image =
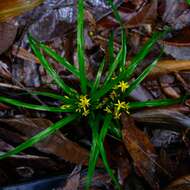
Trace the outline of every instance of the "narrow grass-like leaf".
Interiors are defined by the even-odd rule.
[[[48,63],[48,62],[40,51],[39,48],[35,42],[34,44],[32,37],[29,35],[28,37],[30,44],[31,47],[38,58],[43,65],[43,66],[46,70],[47,72],[57,84],[59,87],[63,89],[63,91],[67,93],[68,94],[73,96],[74,93],[78,93],[76,91],[64,83],[64,82],[56,72],[53,68],[51,64]]]
[[[92,100],[96,100],[100,98],[112,89],[114,85],[116,85],[119,81],[123,80],[128,81],[131,76],[136,68],[144,58],[149,52],[152,47],[158,40],[159,39],[163,36],[164,36],[167,31],[168,33],[168,30],[167,30],[163,32],[155,32],[149,40],[148,40],[140,51],[131,62],[127,69],[125,69],[121,72],[120,73],[114,80],[110,81],[105,85],[98,91],[96,92],[92,98]]]
[[[114,72],[121,61],[122,59],[122,54],[123,50],[121,48],[120,50],[116,57],[114,61],[110,66],[104,83],[106,85],[110,80]]]
[[[119,81],[123,80],[125,78],[126,74],[123,72],[119,74],[116,78],[111,80],[105,85],[103,85],[101,89],[96,91],[92,96],[91,100],[93,101],[91,102],[96,101],[99,99],[111,90],[115,85],[119,83]]]
[[[100,119],[99,115],[95,121],[94,122],[94,118],[91,118],[89,123],[90,123],[92,130],[92,145],[91,149],[89,162],[88,167],[89,165],[88,170],[87,179],[86,188],[84,189],[88,190],[91,183],[97,161],[100,150],[99,147],[101,142],[103,143],[105,137],[107,133],[112,116],[111,115],[107,115],[104,120],[103,126],[100,132],[100,136],[98,133],[98,130]]]
[[[180,98],[174,99],[167,99],[155,100],[151,100],[143,102],[131,102],[129,103],[129,107],[130,109],[134,109],[148,107],[156,107],[167,106],[175,104],[184,103],[182,102],[190,96],[185,96]]]
[[[109,37],[108,46],[109,60],[110,66],[114,61],[114,33],[112,30]]]
[[[100,131],[99,139],[102,143],[103,142],[105,137],[106,137],[108,129],[109,129],[111,120],[112,120],[112,116],[113,115],[109,114],[105,116],[103,125]]]
[[[30,92],[30,95],[37,95],[51,98],[65,102],[72,102],[72,98],[71,100],[68,96],[68,98],[64,97],[64,96],[49,92],[43,92],[33,91],[35,92]],[[24,94],[26,94],[25,92]]]
[[[87,81],[85,69],[85,59],[84,48],[85,50],[84,41],[84,0],[78,0],[78,4],[77,25],[77,52],[79,67],[80,77],[81,89],[83,94],[86,94],[87,88]]]
[[[100,82],[101,78],[105,63],[105,58],[104,58],[101,63],[98,70],[95,81],[94,82],[91,89],[91,94],[92,94],[98,89]]]
[[[126,70],[125,72],[126,74],[126,80],[128,80],[131,76],[135,70],[136,68],[141,62],[150,51],[154,44],[161,38],[166,34],[167,30],[162,32],[157,32],[153,33],[152,37],[149,39],[137,54],[132,60],[130,64]]]
[[[104,165],[106,169],[112,180],[117,188],[115,189],[120,189],[120,186],[117,179],[115,177],[110,167],[109,168],[109,164],[107,160],[106,153],[104,149],[103,143],[104,141],[104,139],[107,134],[108,130],[110,126],[110,123],[112,119],[112,115],[106,115],[106,117],[105,117],[103,126],[100,132],[99,139],[99,148],[102,158]]]
[[[186,0],[187,4],[189,4],[190,6],[190,0]]]
[[[98,140],[98,126],[99,128],[100,117],[98,117],[95,119],[92,115],[92,117],[89,121],[90,127],[91,125],[92,133],[92,143],[91,148],[89,161],[88,166],[87,179],[85,185],[85,190],[88,190],[90,186],[94,173],[96,165],[98,158],[99,153]]]
[[[121,140],[122,138],[121,130],[115,126],[116,125],[112,122],[111,121],[109,131],[109,135],[112,136],[118,140]]]
[[[116,190],[120,190],[121,189],[118,181],[114,175],[112,170],[109,165],[106,154],[103,144],[103,142],[99,142],[99,147],[102,158],[102,160],[107,171],[109,175],[114,183],[115,187]]]
[[[121,41],[122,43],[121,48],[114,61],[110,62],[110,66],[108,71],[107,76],[105,80],[105,84],[107,84],[108,80],[109,82],[113,74],[119,65],[121,71],[125,68],[126,62],[127,49],[126,42],[127,44],[126,39],[126,35],[125,30],[123,27],[121,34]],[[109,52],[110,54],[109,56],[111,57],[112,56],[111,53],[115,53],[110,50]],[[112,47],[109,47],[109,49],[112,49]],[[109,40],[112,41],[114,40],[112,39]],[[108,42],[110,43],[112,42]],[[110,44],[109,46],[111,46]]]
[[[116,20],[118,21],[121,26],[123,26],[121,17],[118,11],[116,6],[113,2],[113,0],[107,0],[107,1],[110,5],[111,7]]]
[[[71,112],[74,110],[70,109],[62,109],[58,107],[55,107],[43,105],[39,105],[27,103],[17,100],[0,96],[0,102],[10,104],[14,106],[20,107],[21,108],[25,108],[35,110],[41,111],[56,112]]]
[[[120,66],[121,66],[121,70],[122,72],[125,68],[126,64],[127,50],[127,40],[126,35],[125,28],[122,28],[121,36],[122,40],[121,38],[122,42],[122,60]]]
[[[28,148],[32,146],[38,142],[42,140],[48,136],[52,134],[72,121],[77,118],[77,115],[75,114],[71,115],[70,115],[60,120],[56,123],[51,125],[51,126],[34,136],[18,146],[14,149],[7,152],[8,153],[2,154],[0,155],[0,159],[3,159],[7,157],[15,155]]]
[[[131,83],[129,87],[126,91],[125,96],[128,96],[132,91],[138,87],[140,83],[144,80],[153,68],[154,67],[155,67],[160,58],[161,55],[153,61],[138,77]]]
[[[63,57],[62,57],[58,54],[52,49],[45,45],[46,44],[41,43],[39,44],[42,50],[50,56],[56,61],[60,63],[69,71],[75,76],[78,78],[80,77],[79,72],[79,71],[76,67],[71,64]]]
[[[35,92],[30,92],[30,95],[37,95],[51,98],[62,101],[64,104],[71,104],[71,105],[75,103],[76,101],[76,99],[73,99],[66,96],[59,95],[54,93],[46,92],[41,92],[33,91]]]
[[[43,43],[41,42],[39,42],[30,35],[29,36],[31,41],[37,46],[39,46],[39,48],[40,48],[51,57],[56,61],[62,64],[66,69],[72,73],[77,77],[79,78],[79,70],[74,66],[68,62],[65,58],[60,56],[60,55],[55,52],[57,51],[55,51]]]

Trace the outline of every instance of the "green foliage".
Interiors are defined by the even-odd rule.
[[[67,117],[60,120],[56,123],[51,125],[51,126],[34,136],[15,148],[16,149],[11,150],[6,153],[2,155],[0,155],[0,159],[2,159],[19,153],[27,148],[32,146],[33,145],[37,143],[43,139],[57,131],[59,129],[66,125],[72,121],[77,118],[77,115],[75,114],[74,114],[67,116]]]
[[[46,71],[63,91],[64,96],[48,92],[31,92],[32,95],[48,97],[59,101],[60,105],[57,107],[42,105],[36,105],[5,97],[0,96],[0,102],[5,103],[22,108],[44,111],[66,113],[67,116],[43,131],[34,136],[12,150],[0,155],[0,159],[17,154],[55,132],[57,130],[78,118],[88,117],[89,122],[92,132],[92,143],[89,161],[88,171],[86,185],[87,190],[90,186],[91,182],[99,155],[100,154],[104,165],[112,180],[115,185],[116,189],[120,189],[118,181],[109,165],[103,143],[106,136],[109,133],[116,138],[121,138],[121,133],[118,120],[123,112],[129,115],[129,112],[139,108],[171,105],[183,102],[184,98],[174,99],[154,100],[143,102],[128,102],[128,97],[131,92],[136,89],[156,64],[160,57],[158,57],[133,81],[129,84],[128,82],[137,67],[150,51],[153,46],[158,40],[164,36],[167,31],[159,32],[155,32],[152,36],[141,49],[137,55],[133,58],[128,67],[125,66],[126,62],[127,50],[126,42],[127,43],[126,33],[120,16],[115,5],[109,0],[109,1],[117,20],[121,26],[121,48],[114,59],[114,35],[111,33],[109,42],[110,64],[105,76],[104,78],[102,73],[103,73],[105,62],[105,57],[99,67],[96,77],[94,81],[89,81],[87,78],[85,64],[84,26],[84,0],[78,0],[77,33],[77,53],[79,69],[78,69],[46,45],[37,41],[30,34],[28,38],[31,48],[40,61]],[[80,79],[80,91],[75,90],[64,82],[54,69],[52,64],[48,62],[44,54],[48,55],[56,61],[59,62],[76,77]]]
[[[78,0],[78,6],[77,23],[77,51],[79,67],[80,79],[81,85],[81,89],[83,94],[86,94],[87,90],[87,82],[85,68],[85,64],[84,43],[84,34],[83,36],[84,30],[84,1],[82,0]]]
[[[190,6],[190,0],[186,0],[186,1]]]

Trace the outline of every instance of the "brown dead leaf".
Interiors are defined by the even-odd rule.
[[[32,9],[37,6],[43,2],[43,0],[12,0],[7,0],[5,1],[0,1],[0,21],[4,21],[12,17],[18,16],[19,15],[23,13]]]
[[[15,38],[17,33],[17,29],[18,27],[12,23],[11,21],[9,22],[0,23],[0,54],[1,54],[7,50],[12,44]]]
[[[142,8],[137,14],[137,15],[132,18],[127,24],[127,25],[132,26],[138,26],[144,24],[149,24],[153,23],[153,22],[157,17],[157,11],[158,1],[156,0],[152,1],[149,1],[151,2],[147,4],[143,7]]]
[[[153,189],[159,189],[159,184],[157,179],[155,175],[156,169],[156,155],[154,147],[149,140],[149,139],[145,134],[145,133],[140,130],[136,127],[132,118],[127,118],[127,117],[123,115],[122,119],[123,127],[122,134],[124,143],[129,153],[133,160],[134,164],[135,167],[138,173],[143,176]]]
[[[185,176],[178,179],[173,182],[166,188],[163,190],[190,190],[190,175],[186,176]]]
[[[1,179],[0,177],[1,190],[3,185],[18,183],[20,179],[21,180],[33,180],[35,176],[35,178],[41,178],[51,174],[52,175],[56,173],[65,171],[68,167],[68,163],[63,162],[51,159],[52,158],[41,156],[37,156],[25,154],[26,155],[17,155],[10,158],[4,159],[0,161],[0,171]],[[1,170],[4,174],[4,176],[1,175]],[[13,186],[13,189],[17,189],[16,187],[14,188]],[[18,189],[20,189],[19,186]]]
[[[79,164],[87,164],[88,156],[88,151],[77,144],[71,141],[64,136],[61,132],[57,131],[55,134],[50,136],[38,143],[33,146],[42,152],[43,152],[55,155],[63,159],[72,163]],[[29,138],[33,136],[44,129],[48,127],[52,124],[52,122],[46,119],[35,119],[26,118],[22,119],[0,119],[1,125],[3,127],[3,123],[7,125],[5,129],[13,130],[12,133],[16,131],[20,133],[21,138],[18,138],[19,142],[25,139],[26,138]],[[17,135],[18,137],[18,133],[16,133]],[[18,140],[17,142],[14,143],[18,143]],[[21,136],[25,136],[25,138],[24,137]]]
[[[149,76],[160,75],[176,72],[181,71],[190,70],[190,61],[188,60],[162,60],[164,61],[159,61],[158,63],[153,69],[150,73]]]
[[[80,184],[80,173],[81,167],[75,167],[75,168],[71,174],[70,175],[65,186],[62,190],[72,190],[70,189],[74,190],[78,190],[78,188]]]
[[[34,62],[39,64],[40,62],[38,58],[33,55],[33,54],[29,52],[25,49],[21,47],[18,49],[18,47],[14,45],[12,49],[12,54],[17,57],[27,61],[33,62],[34,60]]]

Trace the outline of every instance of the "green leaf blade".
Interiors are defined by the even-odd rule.
[[[121,61],[122,57],[122,51],[124,50],[120,49],[119,53],[117,54],[116,58],[112,64],[111,64],[107,74],[107,76],[105,80],[105,85],[109,82],[114,72],[117,68],[117,67]]]
[[[51,64],[48,63],[48,62],[40,51],[38,46],[37,45],[34,41],[31,35],[28,36],[28,37],[30,45],[36,55],[42,64],[44,68],[45,68],[47,72],[51,77],[63,91],[70,95],[74,95],[72,94],[77,92],[76,91],[64,83],[64,82],[56,72],[53,68]]]
[[[152,64],[149,65],[136,79],[131,83],[129,87],[126,91],[125,96],[129,96],[132,91],[137,88],[140,84],[148,75],[151,71],[156,65],[159,60],[161,55],[153,61]]]
[[[77,23],[77,54],[79,66],[80,78],[81,85],[81,89],[83,94],[86,94],[87,90],[87,81],[85,69],[85,58],[84,47],[85,49],[84,42],[84,1],[82,0],[78,0],[78,6]]]
[[[123,71],[124,70],[126,65],[127,51],[127,39],[126,35],[125,28],[122,28],[121,39],[122,37],[121,41],[122,39],[122,60],[120,65],[121,67],[121,71]]]
[[[0,102],[10,104],[14,106],[18,106],[17,107],[29,109],[41,111],[56,112],[71,112],[74,110],[70,109],[62,109],[58,107],[55,107],[43,105],[39,105],[27,103],[17,100],[0,96]]]
[[[39,43],[40,46],[45,53],[46,53],[56,61],[60,63],[69,71],[75,76],[78,78],[80,77],[80,75],[78,69],[74,66],[69,63],[64,57],[62,57],[53,50],[44,44],[43,43]]]
[[[183,96],[183,97],[175,99],[167,99],[155,100],[151,100],[143,102],[131,102],[129,103],[129,107],[130,109],[134,109],[148,107],[157,107],[168,106],[176,104],[182,103],[188,98],[190,97],[188,96]]]
[[[99,135],[98,134],[98,130],[100,119],[98,116],[95,120],[94,116],[92,116],[91,121],[89,123],[91,127],[92,131],[92,144],[91,148],[89,161],[88,166],[87,179],[85,185],[85,190],[88,190],[90,187],[91,182],[93,177],[96,165],[98,158],[99,153],[98,140]]]
[[[125,72],[126,72],[127,76],[126,80],[128,80],[132,75],[136,68],[141,62],[150,51],[151,49],[157,41],[161,38],[166,34],[167,30],[163,31],[165,32],[157,32],[153,33],[152,37],[150,38],[140,50],[138,54],[137,52],[137,55],[133,58],[131,62],[127,68]]]
[[[50,135],[57,131],[59,129],[66,125],[72,121],[77,118],[77,115],[73,114],[73,115],[68,116],[65,118],[57,122],[58,123],[53,124],[49,127],[36,135],[26,141],[18,146],[14,149],[7,152],[8,153],[2,154],[0,156],[0,160],[8,157],[11,156],[15,155],[28,148],[45,138]]]
[[[95,81],[94,82],[91,89],[91,95],[94,94],[94,93],[98,88],[99,87],[101,78],[105,63],[105,58],[104,58],[101,63],[98,70]]]

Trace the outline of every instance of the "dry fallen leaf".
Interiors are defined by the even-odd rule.
[[[142,175],[154,190],[159,189],[159,185],[158,180],[155,175],[156,171],[156,155],[154,147],[149,140],[149,139],[146,135],[146,134],[136,127],[132,118],[127,118],[127,117],[123,115],[122,119],[123,127],[122,134],[124,143],[129,153],[133,160],[135,168],[136,168],[138,174]]]
[[[185,176],[178,179],[173,182],[166,188],[163,190],[190,190],[190,175],[186,176]]]
[[[68,178],[67,182],[65,186],[62,190],[72,190],[70,189],[74,190],[78,190],[80,183],[80,172],[81,168],[80,166],[78,167],[79,166],[75,167],[73,171]]]
[[[161,75],[165,74],[170,73],[181,71],[190,70],[190,61],[188,60],[162,60],[164,61],[159,61],[158,63],[153,69],[150,73],[150,76]]]
[[[43,0],[9,0],[3,1],[1,0],[0,3],[0,21],[4,21],[12,17],[18,16],[19,15],[23,13],[32,9],[37,6],[43,2]]]
[[[78,144],[71,141],[64,136],[61,132],[57,131],[55,134],[50,136],[38,143],[33,146],[39,150],[39,151],[55,155],[63,159],[72,163],[79,164],[87,164],[88,157],[88,153],[89,154],[87,150],[79,146]],[[15,136],[19,133],[21,137],[20,139],[19,137],[16,143],[19,143],[19,141],[23,141],[24,139],[29,138],[33,136],[44,129],[48,127],[52,124],[52,122],[46,119],[33,119],[25,118],[23,119],[0,119],[1,126],[5,125],[6,123],[6,129],[8,130],[12,130],[11,133],[15,132],[15,129],[18,133],[17,132]]]
[[[0,23],[0,54],[1,54],[7,50],[13,43],[17,33],[17,29],[18,27],[13,23],[11,22],[13,21],[9,21],[9,22]]]

